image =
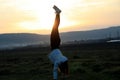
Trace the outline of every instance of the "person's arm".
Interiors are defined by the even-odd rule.
[[[58,80],[58,63],[56,63],[54,64],[53,73],[53,78],[54,80]]]

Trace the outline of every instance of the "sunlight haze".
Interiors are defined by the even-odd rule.
[[[0,0],[0,33],[32,33],[45,34],[49,34],[51,31],[55,16],[55,12],[52,7],[54,6],[52,5],[56,5],[62,10],[61,14],[60,31],[60,32],[75,31],[90,30],[95,29],[99,29],[108,27],[113,26],[120,25],[120,0]]]

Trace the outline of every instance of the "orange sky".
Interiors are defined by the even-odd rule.
[[[52,8],[52,7],[55,3],[62,11],[61,16],[60,31],[63,32],[71,31],[75,31],[89,30],[103,28],[116,25],[120,25],[120,0],[0,0],[0,33],[32,33],[45,34],[49,34],[51,30],[54,21],[55,15],[54,11]]]

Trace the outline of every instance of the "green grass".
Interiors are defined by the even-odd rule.
[[[62,46],[61,49],[64,55],[66,55],[69,59],[69,72],[70,70],[69,78],[65,79],[66,80],[118,80],[120,79],[119,74],[120,76],[120,46],[112,45],[105,45],[101,44],[96,45],[90,44],[88,45],[74,45]],[[52,66],[47,56],[49,52],[50,54],[50,49],[47,47],[40,47],[38,48],[23,48],[19,49],[9,50],[0,51],[0,80],[52,80]],[[59,80],[62,80],[60,74],[59,76]]]

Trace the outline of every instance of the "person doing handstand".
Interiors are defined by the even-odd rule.
[[[53,64],[54,65],[53,70],[53,78],[54,80],[58,80],[58,69],[59,69],[61,73],[65,76],[69,75],[68,74],[68,58],[62,54],[62,52],[60,50],[60,44],[61,40],[59,34],[59,30],[58,29],[60,22],[60,15],[61,11],[58,7],[54,5],[53,7],[55,11],[56,15],[54,24],[51,32],[50,39],[51,53],[49,53],[48,57]]]

